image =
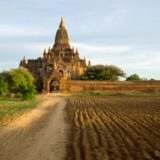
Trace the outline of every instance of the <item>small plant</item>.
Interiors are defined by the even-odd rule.
[[[95,122],[92,118],[90,121],[90,122],[94,123]]]
[[[95,91],[94,90],[93,95],[101,95],[101,93],[97,91]]]
[[[65,91],[65,94],[69,94],[69,90],[67,88]]]
[[[158,89],[156,88],[154,88],[152,92],[155,94],[160,93]]]

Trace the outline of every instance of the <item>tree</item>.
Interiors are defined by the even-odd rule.
[[[9,91],[8,90],[8,86],[7,82],[6,82],[2,79],[0,79],[0,96],[1,96],[5,97],[6,95]]]
[[[29,99],[33,98],[36,91],[36,86],[35,88],[34,82],[35,80],[31,74],[27,69],[23,67],[19,67],[18,69],[14,69],[10,71],[10,74],[9,85],[12,89],[15,94],[20,95],[21,95],[23,99]]]
[[[96,66],[92,66],[85,71],[84,74],[79,77],[79,79],[84,80],[102,80],[115,81],[119,80],[120,77],[125,77],[125,73],[119,68],[113,65],[94,65]]]
[[[144,80],[141,78],[136,74],[134,74],[130,75],[129,77],[127,77],[126,81],[139,80]]]
[[[6,85],[7,83],[7,89],[8,89],[10,93],[14,93],[19,96],[20,96],[24,99],[29,99],[33,98],[36,91],[36,88],[34,84],[35,79],[33,77],[26,68],[22,67],[19,67],[19,68],[11,70],[10,72],[2,72],[0,75],[0,79],[3,80],[2,85],[3,85],[5,81]]]
[[[9,72],[5,71],[4,71],[0,73],[0,96],[1,96],[5,97],[8,92],[9,92],[8,87],[8,81],[6,79],[8,75]]]

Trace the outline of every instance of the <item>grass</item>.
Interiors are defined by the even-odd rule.
[[[148,92],[134,93],[130,92],[132,93],[103,93],[99,92],[95,91],[97,92],[90,92],[78,93],[72,94],[72,97],[76,97],[87,96],[149,96],[160,95],[160,92]]]
[[[36,106],[39,102],[35,100],[29,100],[31,101],[24,100],[26,101],[22,100],[10,98],[5,99],[1,98],[0,98],[0,127],[1,127],[7,124],[14,119],[26,111],[31,109]]]
[[[80,93],[72,94],[73,97],[88,96],[93,96],[98,95],[102,95],[102,93],[98,92],[83,92],[85,93]]]

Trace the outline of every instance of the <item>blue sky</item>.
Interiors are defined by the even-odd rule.
[[[1,0],[0,3],[0,71],[18,67],[20,61],[25,55],[27,59],[38,58],[42,55],[44,48],[48,48],[49,46],[53,46],[56,31],[59,25],[61,16],[63,16],[64,20],[69,36],[71,45],[78,48],[82,58],[85,56],[88,61],[90,59],[92,64],[112,64],[117,66],[124,70],[129,75],[135,73],[139,74],[142,77],[160,79],[160,4],[160,0],[44,0]]]

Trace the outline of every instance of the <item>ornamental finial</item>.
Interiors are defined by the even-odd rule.
[[[63,22],[63,17],[61,17],[61,21],[59,27],[60,28],[65,28],[64,21]]]

